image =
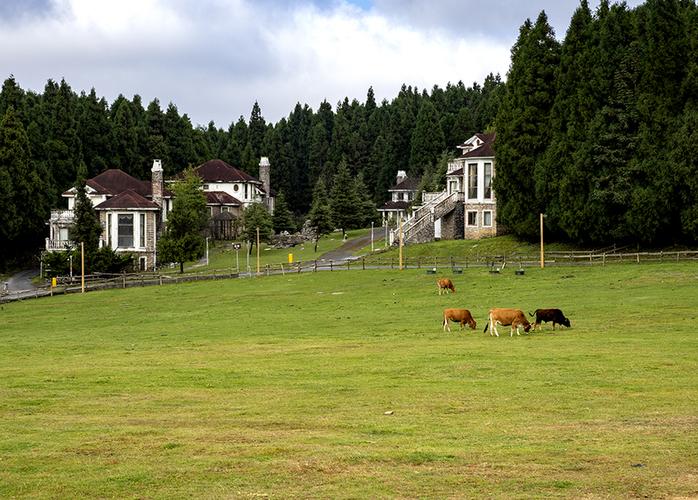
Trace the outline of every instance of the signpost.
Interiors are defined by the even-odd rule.
[[[239,243],[233,243],[233,248],[236,252],[236,272],[240,273],[239,272],[239,251],[241,247],[241,244]]]

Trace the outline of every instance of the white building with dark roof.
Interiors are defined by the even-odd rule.
[[[400,219],[406,220],[411,212],[411,206],[415,203],[421,178],[408,178],[404,170],[398,170],[396,178],[396,184],[389,189],[390,199],[383,206],[378,209],[382,216],[383,225],[392,220],[396,221]]]

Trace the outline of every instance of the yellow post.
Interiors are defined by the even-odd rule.
[[[293,253],[289,253],[288,256],[288,263],[291,264],[293,263]]]
[[[57,281],[56,277],[51,278],[51,282],[50,295],[53,296],[53,291],[54,289],[57,285]]]
[[[402,217],[400,217],[399,220],[399,269],[402,270],[403,268],[403,232]]]
[[[542,270],[545,266],[544,255],[544,224],[543,222],[544,218],[544,214],[540,212],[540,266]]]
[[[256,232],[257,256],[257,275],[261,274],[260,273],[260,231],[259,227],[256,228]]]
[[[85,274],[84,255],[84,242],[81,242],[81,293],[85,293]]]

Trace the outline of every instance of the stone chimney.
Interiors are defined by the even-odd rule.
[[[265,194],[265,198],[264,203],[267,208],[267,210],[271,212],[272,208],[270,202],[271,195],[270,180],[270,163],[268,157],[261,157],[259,165],[259,176],[262,183]]]
[[[151,171],[152,195],[152,201],[162,207],[163,207],[163,198],[164,184],[162,163],[160,159],[153,159],[153,165]]]
[[[396,185],[398,185],[402,182],[407,178],[406,171],[402,170],[398,170],[397,173],[396,181]]]

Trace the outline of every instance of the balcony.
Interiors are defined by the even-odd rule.
[[[53,240],[49,238],[46,238],[46,251],[64,251],[75,247],[75,242],[68,240]]]

